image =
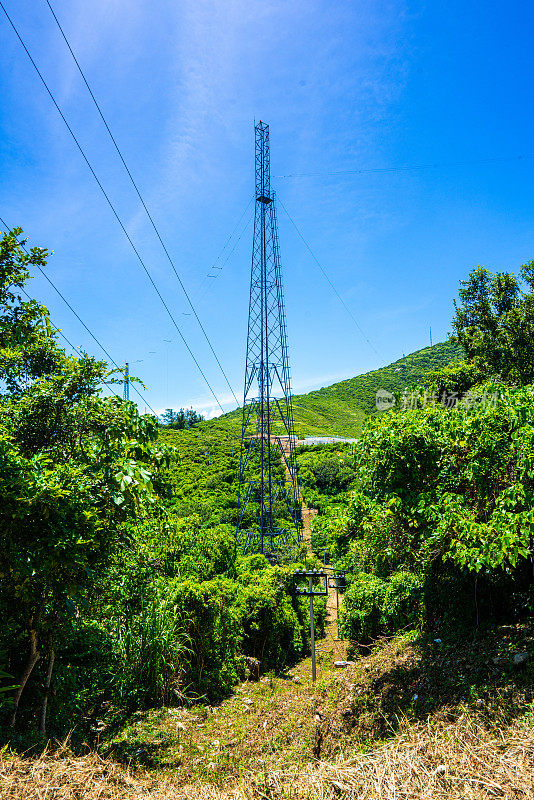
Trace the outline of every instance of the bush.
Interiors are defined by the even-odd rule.
[[[298,615],[292,604],[288,589],[288,577],[283,575],[280,570],[271,569],[264,571],[256,582],[243,588],[243,654],[258,658],[263,672],[270,669],[279,671],[300,655],[303,649],[303,637]]]
[[[352,641],[366,641],[376,636],[381,632],[382,618],[382,609],[387,587],[386,582],[375,576],[364,573],[359,573],[345,594],[342,607],[340,611],[339,629],[342,636]]]
[[[415,627],[421,621],[422,607],[423,582],[420,576],[407,571],[401,571],[392,575],[387,584],[382,607],[382,621],[389,632],[394,632],[404,627],[409,626]]]
[[[116,651],[121,665],[115,677],[115,683],[119,700],[127,704],[159,705],[166,704],[180,694],[180,678],[189,653],[188,642],[184,620],[177,620],[176,607],[171,599],[167,595],[168,586],[162,585],[157,593],[149,600],[143,602],[139,613],[117,625]]]
[[[423,586],[422,578],[408,571],[401,571],[394,574],[386,581],[367,573],[359,572],[344,596],[343,604],[340,613],[340,630],[345,637],[352,641],[363,642],[384,633],[393,633],[409,625],[414,627],[421,621]]]
[[[220,699],[236,683],[243,670],[242,643],[242,613],[239,605],[241,586],[236,582],[226,578],[219,577],[212,580],[198,583],[193,579],[182,582],[176,587],[175,600],[178,618],[182,621],[190,642],[190,655],[184,668],[183,685],[189,692],[213,699]]]

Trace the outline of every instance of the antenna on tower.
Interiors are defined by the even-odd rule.
[[[260,552],[273,561],[300,542],[302,525],[295,448],[295,438],[291,391],[285,311],[274,195],[270,185],[270,159],[269,126],[261,121],[255,125],[255,211],[246,360],[242,421],[238,511],[236,537],[238,546],[245,553]],[[280,470],[277,455],[281,456],[284,475]]]
[[[433,346],[432,343],[432,330],[430,325],[430,344],[431,348]]]

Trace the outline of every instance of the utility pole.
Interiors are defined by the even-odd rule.
[[[336,609],[339,613],[339,590],[345,588],[346,582],[345,574],[341,572],[333,575],[328,579],[328,584],[330,588],[335,588],[336,592]]]
[[[245,553],[256,552],[262,553],[272,560],[277,560],[280,551],[286,551],[300,542],[302,528],[295,449],[295,439],[284,300],[274,193],[270,184],[270,155],[269,126],[261,121],[255,127],[255,214],[250,289],[248,331],[242,421],[239,482],[239,492],[236,535],[237,546]],[[281,456],[287,477],[283,481],[273,474],[273,450]],[[275,519],[275,509],[282,500],[287,508],[287,524],[282,524]],[[250,525],[250,509],[255,513],[256,525]],[[282,438],[287,441],[287,448],[282,445]]]
[[[310,638],[312,665],[312,681],[316,682],[316,662],[315,639],[314,611],[313,598],[316,596],[327,596],[328,592],[327,583],[327,575],[323,569],[319,571],[317,570],[299,570],[295,571],[294,576],[295,580],[307,579],[308,583],[307,589],[296,588],[296,593],[301,595],[308,596],[310,600]],[[314,581],[319,579],[319,588],[314,590]]]

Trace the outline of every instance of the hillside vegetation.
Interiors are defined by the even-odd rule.
[[[110,377],[107,365],[88,356],[68,357],[60,346],[45,308],[20,296],[31,266],[46,266],[47,252],[36,248],[28,257],[17,242],[20,229],[0,239],[0,608],[0,740],[27,748],[70,733],[74,744],[90,741],[137,709],[220,700],[247,672],[247,659],[277,672],[305,655],[310,644],[306,602],[293,593],[292,573],[296,565],[271,566],[262,555],[243,556],[234,545],[238,455],[220,428],[206,426],[160,432],[154,416],[139,416],[135,404],[101,396],[101,385]],[[281,459],[273,450],[271,467],[274,475],[283,475]],[[324,604],[316,603],[317,630],[323,629]],[[285,505],[274,509],[280,521],[287,512]]]
[[[293,403],[296,432],[302,436],[309,435],[336,435],[350,437],[356,437],[360,435],[366,417],[376,412],[375,398],[377,390],[382,389],[399,394],[406,388],[419,384],[426,374],[463,358],[463,348],[448,341],[421,349],[386,366],[308,393],[294,396]],[[237,409],[218,419],[224,421],[234,433],[237,433],[241,410]]]
[[[464,352],[446,344],[428,348],[385,368],[297,398],[296,409],[307,413],[308,433],[357,433],[359,442],[297,448],[303,498],[314,508],[311,539],[300,553],[282,553],[275,567],[260,553],[243,555],[235,540],[239,458],[238,445],[239,412],[180,430],[158,428],[155,418],[138,414],[135,404],[102,396],[101,386],[111,377],[106,364],[84,354],[77,359],[63,352],[45,308],[20,296],[31,267],[46,265],[46,250],[21,251],[16,232],[0,239],[0,745],[0,796],[65,798],[206,797],[279,798],[534,798],[532,753],[534,737],[534,387],[531,382],[534,342],[534,269],[529,264],[520,277],[475,271],[462,286],[452,326]],[[295,591],[294,569],[315,568],[326,550],[332,567],[345,573],[338,618],[333,593],[314,602],[320,679],[311,682],[308,600]],[[399,394],[408,386],[411,400],[380,414],[373,411],[377,388]],[[46,741],[68,737],[71,749],[49,754]],[[284,475],[280,455],[272,448],[270,468],[277,478]],[[285,507],[274,505],[275,523],[284,524]]]

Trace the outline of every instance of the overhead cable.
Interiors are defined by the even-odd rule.
[[[74,133],[44,78],[1,0],[0,6],[9,22],[53,103],[62,119],[95,180],[142,267],[162,304],[178,333],[182,341],[223,414],[224,410],[218,398],[185,337],[177,323],[169,307],[163,297],[152,276],[117,212],[79,141]]]
[[[66,342],[78,355],[79,357],[83,357],[82,353],[66,336],[58,327],[54,325],[56,331]],[[30,302],[37,301],[33,298],[21,287],[19,287],[21,292],[23,293]],[[120,396],[112,389],[109,390],[117,397]]]
[[[431,163],[412,165],[405,165],[377,168],[359,168],[343,170],[303,173],[295,173],[277,176],[273,176],[273,179],[324,177],[365,174],[371,174],[390,173],[436,169],[453,168],[457,167],[501,163],[530,159],[534,158],[534,154],[523,154],[519,155],[468,160],[455,162]]]
[[[254,211],[252,215],[248,218],[244,227],[234,243],[233,247],[227,255],[221,266],[213,266],[212,269],[223,270],[235,251],[241,239],[246,232],[251,222],[254,218]],[[200,288],[198,297],[197,298],[197,302],[202,301],[209,291],[207,287],[207,278],[216,278],[218,275],[211,275],[207,274]]]
[[[381,358],[384,358],[369,339],[349,307],[345,302],[333,283],[326,270],[316,257],[308,243],[287,210],[285,206],[279,198],[278,199],[280,204],[294,228],[315,262],[323,274],[330,286],[350,317],[364,339],[374,352]]]
[[[113,358],[108,351],[78,314],[71,304],[58,288],[52,280],[41,267],[40,265],[35,265],[43,276],[53,288],[88,333],[104,353],[109,360],[118,370],[123,370]],[[155,416],[158,416],[152,407],[138,390],[133,383],[131,385],[133,389],[150,409]],[[56,327],[58,332],[77,353],[81,356],[81,352],[72,344],[57,326]],[[0,222],[8,232],[12,230],[1,216]],[[20,247],[28,254],[28,250],[22,243],[16,240]],[[31,301],[32,298],[23,290],[22,290]]]
[[[49,0],[45,0],[68,48],[82,78],[111,140],[145,212],[160,243],[184,294],[225,380],[236,402],[239,402],[217,355],[210,339],[200,319],[187,290],[179,274],[167,247],[145,202],[113,134],[105,118],[101,108],[92,90],[62,27]]]

